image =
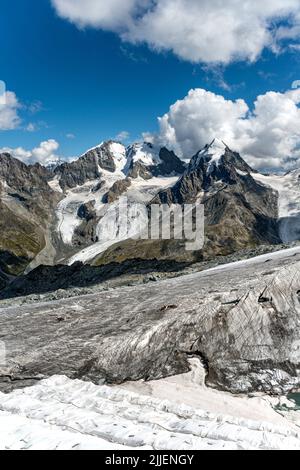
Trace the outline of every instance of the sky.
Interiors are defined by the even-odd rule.
[[[181,158],[189,158],[214,137],[223,139],[257,168],[287,170],[300,164],[300,18],[300,0],[225,0],[68,0],[2,0],[0,14],[0,79],[6,86],[6,93],[0,88],[0,148],[29,163],[37,161],[44,163],[60,158],[67,159],[79,156],[86,150],[108,139],[121,140],[124,144],[143,139],[174,149]]]

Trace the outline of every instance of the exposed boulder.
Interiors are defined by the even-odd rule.
[[[95,206],[95,202],[97,201],[90,201],[88,202],[83,204],[79,207],[78,212],[78,217],[87,221],[91,220],[92,219],[96,216]]]

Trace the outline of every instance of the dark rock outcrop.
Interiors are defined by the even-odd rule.
[[[81,205],[78,210],[78,217],[83,220],[80,225],[75,229],[72,242],[74,246],[88,245],[88,244],[97,242],[98,240],[96,230],[97,222],[100,220],[95,209],[95,205],[96,201],[90,201]]]
[[[159,153],[159,157],[161,162],[156,166],[150,168],[151,173],[155,176],[159,176],[180,175],[184,173],[185,169],[185,165],[181,159],[179,159],[173,151],[169,151],[166,147],[162,147]]]
[[[185,169],[185,164],[177,157],[173,151],[169,151],[167,148],[163,147],[160,149],[155,148],[151,143],[145,143],[141,145],[135,145],[128,147],[127,151],[128,167],[126,170],[128,177],[135,178],[141,177],[146,180],[150,179],[154,176],[160,176],[181,175]],[[147,159],[140,159],[136,157],[136,153],[142,148],[143,152],[147,154]]]
[[[131,182],[130,178],[125,178],[127,179],[120,180],[114,183],[113,185],[108,192],[104,195],[103,200],[104,203],[113,203],[117,200],[118,200],[120,196],[125,193],[130,186],[131,186]]]
[[[20,274],[26,267],[45,246],[45,234],[53,220],[55,208],[61,196],[53,191],[48,184],[50,172],[39,164],[28,166],[8,154],[0,154],[0,266],[3,271],[13,275]]]
[[[186,171],[174,186],[158,193],[151,203],[181,204],[202,203],[205,207],[206,235],[206,244],[204,251],[211,256],[220,254],[225,255],[248,246],[253,246],[264,243],[277,244],[281,242],[278,227],[278,194],[273,190],[255,180],[251,175],[253,171],[238,153],[232,151],[224,144],[224,152],[217,163],[213,161],[210,152],[210,146],[207,146],[193,157]]]
[[[82,156],[79,159],[69,163],[64,163],[55,168],[54,172],[59,178],[59,183],[62,189],[64,190],[80,186],[89,181],[97,179],[101,177],[101,169],[108,171],[113,173],[116,169],[116,166],[114,156],[111,151],[110,146],[112,142],[108,141],[90,150]]]
[[[78,212],[78,217],[87,221],[88,221],[96,217],[95,205],[95,201],[90,201],[88,202],[83,204],[79,207]]]
[[[54,171],[54,175],[59,176],[59,184],[63,190],[74,188],[82,185],[88,181],[96,179],[101,177],[97,160],[97,150],[88,152],[86,155],[73,162],[68,163],[64,163],[56,168]]]

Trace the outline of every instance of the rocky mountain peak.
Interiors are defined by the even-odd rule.
[[[34,165],[27,165],[18,159],[7,153],[2,153],[0,156],[0,180],[11,189],[23,194],[33,195],[39,191],[50,192],[50,188],[47,183],[49,175],[47,169],[43,167],[38,163]]]
[[[127,170],[128,176],[135,178],[140,177],[144,179],[149,179],[154,176],[168,176],[174,174],[182,174],[185,170],[185,164],[177,157],[173,151],[169,151],[166,147],[159,147],[148,142],[144,142],[142,143],[135,143],[127,148]]]
[[[199,166],[200,164],[207,163],[209,164],[208,167],[211,171],[214,166],[218,166],[221,160],[222,156],[224,156],[227,148],[229,148],[223,142],[218,139],[214,139],[210,144],[207,144],[191,159],[190,166],[191,169]]]
[[[222,140],[214,139],[210,144],[206,144],[191,160],[189,167],[189,171],[193,171],[201,168],[206,173],[210,175],[222,172],[222,168],[224,171],[224,167],[230,168],[230,167],[243,172],[250,173],[254,171],[245,161],[238,152],[231,150],[227,144]]]

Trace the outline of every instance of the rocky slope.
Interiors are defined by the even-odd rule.
[[[187,165],[177,158],[174,152],[145,143],[131,145],[126,148],[121,144],[111,141],[103,143],[88,151],[77,160],[45,168],[39,165],[27,166],[7,154],[0,156],[0,217],[1,230],[0,249],[1,289],[8,283],[4,273],[15,276],[41,265],[70,264],[77,262],[99,266],[136,260],[188,263],[211,260],[218,256],[226,256],[232,253],[266,244],[275,246],[283,241],[288,243],[300,238],[297,221],[300,216],[300,189],[298,172],[282,176],[265,176],[253,171],[238,153],[231,150],[223,143],[215,140],[197,153]],[[186,252],[184,240],[157,241],[131,239],[139,232],[141,223],[152,203],[182,204],[195,202],[205,204],[205,249],[192,252]],[[121,197],[127,198],[132,215],[126,232],[115,216],[115,209]],[[136,203],[144,205],[145,209],[141,216],[136,209]]]
[[[231,151],[225,144],[214,141],[192,158],[187,170],[174,186],[160,192],[153,202],[170,204],[201,203],[205,205],[206,235],[206,245],[204,249],[206,256],[226,254],[248,246],[264,243],[275,244],[280,242],[277,223],[278,217],[278,194],[273,189],[259,182],[252,176],[253,171],[241,157],[238,153]]]
[[[116,289],[91,295],[53,302],[0,309],[1,339],[6,346],[7,362],[0,367],[0,389],[6,391],[35,383],[43,378],[58,374],[100,383],[119,383],[130,380],[147,379],[156,379],[188,371],[190,356],[198,356],[207,369],[206,384],[235,393],[259,391],[275,394],[281,394],[299,388],[300,368],[299,331],[300,251],[299,247],[202,272],[170,280],[157,282],[149,289],[148,285]]]
[[[45,239],[55,221],[55,209],[60,197],[58,193],[52,190],[47,181],[51,176],[45,168],[40,165],[28,166],[7,154],[0,154],[0,270],[9,275],[19,275],[46,245]]]

